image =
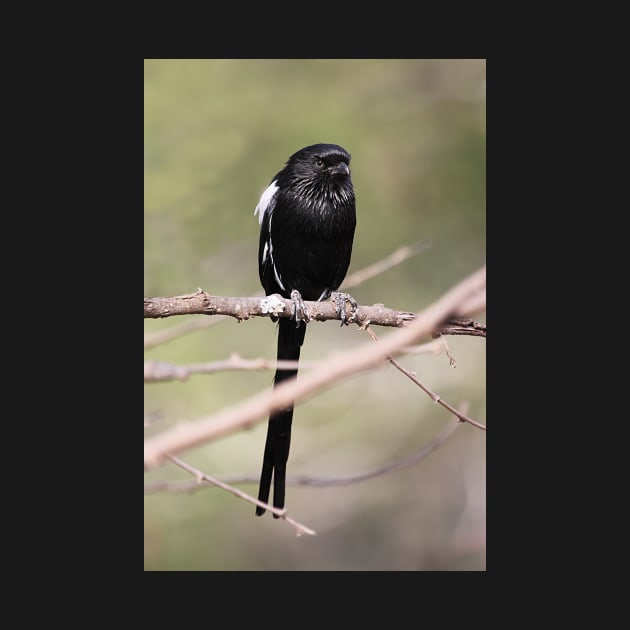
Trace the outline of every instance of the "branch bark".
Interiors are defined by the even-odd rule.
[[[164,318],[179,315],[201,314],[230,316],[240,321],[246,320],[252,317],[268,317],[272,314],[282,317],[289,317],[291,310],[291,300],[283,298],[279,295],[255,297],[229,297],[212,295],[199,288],[196,293],[180,296],[144,298],[144,318]],[[417,318],[415,313],[387,308],[382,303],[369,306],[359,305],[352,322],[364,328],[368,324],[399,328],[405,326]],[[460,317],[433,331],[433,336],[437,337],[441,334],[454,335],[486,336],[486,326],[469,319],[464,319]],[[307,301],[306,304],[313,321],[339,320],[334,303],[330,301],[321,302]],[[468,314],[467,308],[453,313],[454,316]],[[477,300],[477,313],[485,304],[485,291],[483,304]]]
[[[425,250],[429,245],[428,241],[424,241],[401,247],[384,258],[347,276],[340,287],[339,291],[346,291],[386,271]],[[210,319],[196,319],[182,323],[165,330],[146,335],[144,339],[144,348],[147,349],[171,340],[185,334],[209,327],[227,318],[226,314]],[[253,297],[263,296],[264,292],[260,291],[253,294]]]

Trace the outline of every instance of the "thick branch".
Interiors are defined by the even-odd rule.
[[[290,379],[271,390],[267,389],[234,406],[192,423],[182,423],[146,441],[144,447],[144,467],[152,467],[160,463],[166,456],[191,448],[249,426],[266,418],[271,410],[276,410],[308,397],[339,382],[345,377],[377,365],[390,356],[397,354],[403,348],[431,334],[456,313],[461,306],[485,287],[486,271],[483,267],[447,293],[432,305],[420,313],[416,319],[408,325],[392,333],[378,344],[370,343],[362,345],[341,355],[337,353],[331,356],[312,371],[299,379]]]
[[[252,317],[268,317],[272,314],[282,317],[289,317],[291,310],[291,300],[283,298],[279,295],[255,297],[235,297],[213,296],[200,289],[195,293],[181,296],[144,298],[144,318],[163,318],[178,315],[203,314],[210,315],[225,315],[233,317],[240,321],[246,320]],[[368,324],[392,327],[403,327],[418,317],[414,313],[387,308],[382,303],[369,306],[359,306],[353,322],[363,327]],[[442,334],[467,334],[486,337],[486,326],[470,320],[458,319],[433,332],[436,337]],[[339,320],[334,303],[330,301],[321,302],[307,301],[306,304],[312,319],[316,321]]]
[[[346,291],[390,269],[427,248],[430,244],[426,241],[403,246],[399,248],[387,257],[353,273],[347,276],[338,290]],[[145,336],[144,343],[145,350],[188,333],[209,327],[226,319],[226,314],[213,318],[197,319],[179,324],[168,329],[156,332]],[[262,291],[253,293],[253,297],[264,295]],[[472,313],[460,313],[461,317]]]

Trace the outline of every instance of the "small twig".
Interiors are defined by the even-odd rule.
[[[434,402],[439,404],[456,416],[460,421],[469,423],[485,431],[486,430],[486,426],[468,417],[447,403],[438,395],[433,392],[418,380],[417,377],[401,365],[396,359],[389,355],[387,359],[391,364],[404,374],[426,393]],[[379,342],[381,341],[371,329],[368,325],[365,329],[374,341]]]
[[[288,516],[285,509],[277,509],[223,482],[195,468],[176,457],[168,454],[166,458],[176,465],[193,475],[199,482],[207,482],[228,492],[237,497],[264,508],[270,511],[296,528],[298,537],[303,534],[316,535],[316,532]]]
[[[439,340],[442,342],[443,348],[449,360],[449,364],[452,368],[456,366],[456,362],[453,356],[451,355],[450,350],[448,344],[446,340],[443,336],[440,336]]]
[[[454,367],[455,363],[455,360],[450,353],[447,342],[444,337],[441,336],[433,341],[423,344],[402,349],[401,354],[409,355],[410,354],[421,354],[430,353],[435,355],[439,355],[445,353],[449,359],[449,364]]]

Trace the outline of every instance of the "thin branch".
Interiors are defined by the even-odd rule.
[[[227,360],[196,364],[180,365],[163,361],[144,361],[144,383],[176,380],[185,381],[193,374],[207,374],[222,371],[254,371],[284,369],[310,369],[316,366],[317,362],[279,361],[260,358],[256,359],[243,359],[236,354],[232,354]]]
[[[408,245],[399,248],[385,258],[359,270],[347,276],[339,289],[344,291],[357,286],[366,281],[381,274],[391,268],[400,264],[410,258],[427,249],[431,244],[427,241],[423,241]]]
[[[450,437],[459,426],[461,426],[461,422],[456,420],[451,422],[432,440],[417,452],[401,458],[385,465],[377,469],[363,474],[345,478],[337,479],[322,479],[303,477],[297,477],[294,483],[301,485],[314,486],[345,486],[350,485],[384,475],[413,465],[425,458],[435,450]]]
[[[278,509],[265,503],[260,501],[252,496],[237,489],[206,474],[174,456],[166,456],[171,462],[188,472],[196,478],[199,483],[203,482],[207,482],[228,492],[239,498],[243,499],[249,502],[267,509],[296,528],[298,537],[305,533],[311,535],[316,535],[316,532],[288,516],[286,508],[282,509]]]
[[[333,353],[317,367],[299,379],[291,378],[271,390],[266,389],[236,405],[194,422],[183,422],[147,440],[144,446],[144,465],[149,468],[156,466],[168,455],[180,452],[219,438],[252,425],[267,418],[270,412],[305,399],[324,389],[330,388],[350,375],[376,366],[389,357],[399,353],[401,349],[429,336],[454,314],[470,297],[485,288],[486,270],[484,266],[454,287],[433,304],[420,313],[409,325],[394,331],[379,343],[364,343],[354,349],[343,354]]]
[[[326,478],[302,476],[288,477],[286,481],[287,485],[298,486],[331,487],[346,486],[384,475],[414,465],[424,459],[449,438],[462,423],[455,420],[450,423],[432,440],[418,451],[371,471],[358,475],[342,478]],[[189,493],[206,487],[198,482],[182,481],[156,481],[145,484],[144,493],[168,492],[183,493]],[[233,476],[228,478],[224,478],[223,483],[233,484],[238,483],[255,483],[259,482],[259,477],[247,476]]]
[[[405,368],[395,359],[392,356],[386,357],[390,363],[411,380],[419,387],[436,403],[441,405],[453,414],[462,422],[466,422],[485,431],[486,426],[470,418],[447,403],[438,395],[433,392],[427,387],[419,381],[415,375]],[[373,340],[380,343],[381,341],[371,329],[368,325],[366,330]]]
[[[194,364],[181,365],[170,362],[150,360],[144,361],[144,382],[149,383],[170,381],[174,380],[185,381],[193,374],[207,374],[228,371],[258,371],[282,369],[312,369],[319,364],[315,361],[294,361],[259,358],[253,359],[244,359],[237,354],[233,354],[226,360]],[[417,346],[409,347],[402,349],[401,354],[412,354],[431,353],[436,355],[446,352],[452,366],[455,362],[450,354],[446,342],[442,336],[433,341]],[[144,425],[148,426],[146,420]]]
[[[147,360],[144,364],[144,383],[153,383],[177,380],[184,382],[193,374],[207,374],[228,371],[258,371],[282,369],[312,369],[319,364],[315,361],[294,361],[259,358],[255,359],[243,359],[237,354],[233,354],[227,359],[219,361],[195,364],[181,365],[164,361]],[[445,338],[441,336],[433,341],[422,345],[402,349],[401,354],[410,354],[431,353],[437,355],[445,352],[451,365],[455,366],[455,361],[449,351]]]

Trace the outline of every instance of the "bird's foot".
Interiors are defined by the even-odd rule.
[[[308,323],[311,318],[307,307],[303,300],[299,291],[293,290],[291,293],[292,306],[291,307],[291,318],[296,320],[296,327],[299,327],[301,321]]]
[[[332,297],[334,302],[337,315],[341,321],[341,326],[348,325],[354,321],[358,312],[358,305],[355,299],[350,294],[341,292],[333,292]],[[349,303],[352,308],[352,312],[348,318],[347,313],[347,308],[346,303]]]

